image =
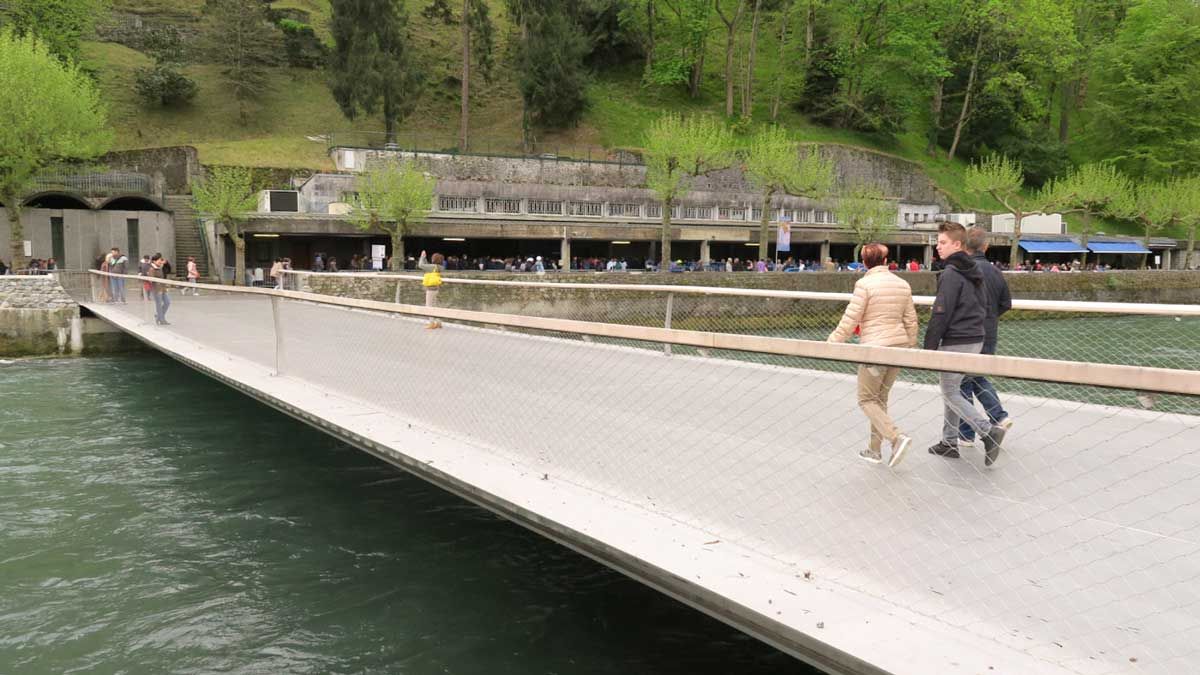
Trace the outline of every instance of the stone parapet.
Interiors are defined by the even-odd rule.
[[[0,276],[0,356],[28,356],[62,354],[72,349],[72,327],[79,319],[79,307],[52,276]]]

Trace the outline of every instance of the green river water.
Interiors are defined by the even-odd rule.
[[[49,673],[689,673],[814,673],[787,656],[617,574],[288,418],[161,356],[0,362],[0,674]]]

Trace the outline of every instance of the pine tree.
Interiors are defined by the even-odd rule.
[[[359,113],[372,114],[382,112],[387,143],[395,142],[396,128],[414,109],[419,94],[422,78],[411,58],[409,42],[406,32],[407,16],[400,0],[332,0],[331,30],[335,43],[329,67],[331,93],[345,116],[352,121]]]
[[[209,53],[215,62],[223,66],[221,72],[225,85],[238,103],[239,117],[243,126],[249,122],[250,105],[270,90],[268,68],[276,62],[275,55],[279,50],[279,34],[266,15],[265,5],[257,0],[207,0],[205,9],[208,19],[206,40]]]
[[[587,81],[587,73],[583,62],[588,52],[588,43],[573,20],[561,11],[546,10],[526,13],[522,16],[527,31],[518,53],[519,84],[525,107],[523,125],[528,145],[533,128],[561,128],[575,124],[581,116],[586,105],[585,88]]]

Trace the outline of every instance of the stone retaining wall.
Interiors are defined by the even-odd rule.
[[[0,356],[16,356],[60,354],[69,351],[72,322],[79,319],[79,307],[53,278],[48,276],[1,276],[0,281]]]

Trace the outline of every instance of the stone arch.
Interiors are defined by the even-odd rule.
[[[26,197],[23,203],[24,208],[73,209],[80,209],[91,210],[92,206],[85,197],[76,193],[60,190],[49,190],[36,193]]]
[[[154,211],[164,211],[163,207],[153,198],[137,194],[122,194],[111,197],[102,203],[98,208],[102,210]]]

